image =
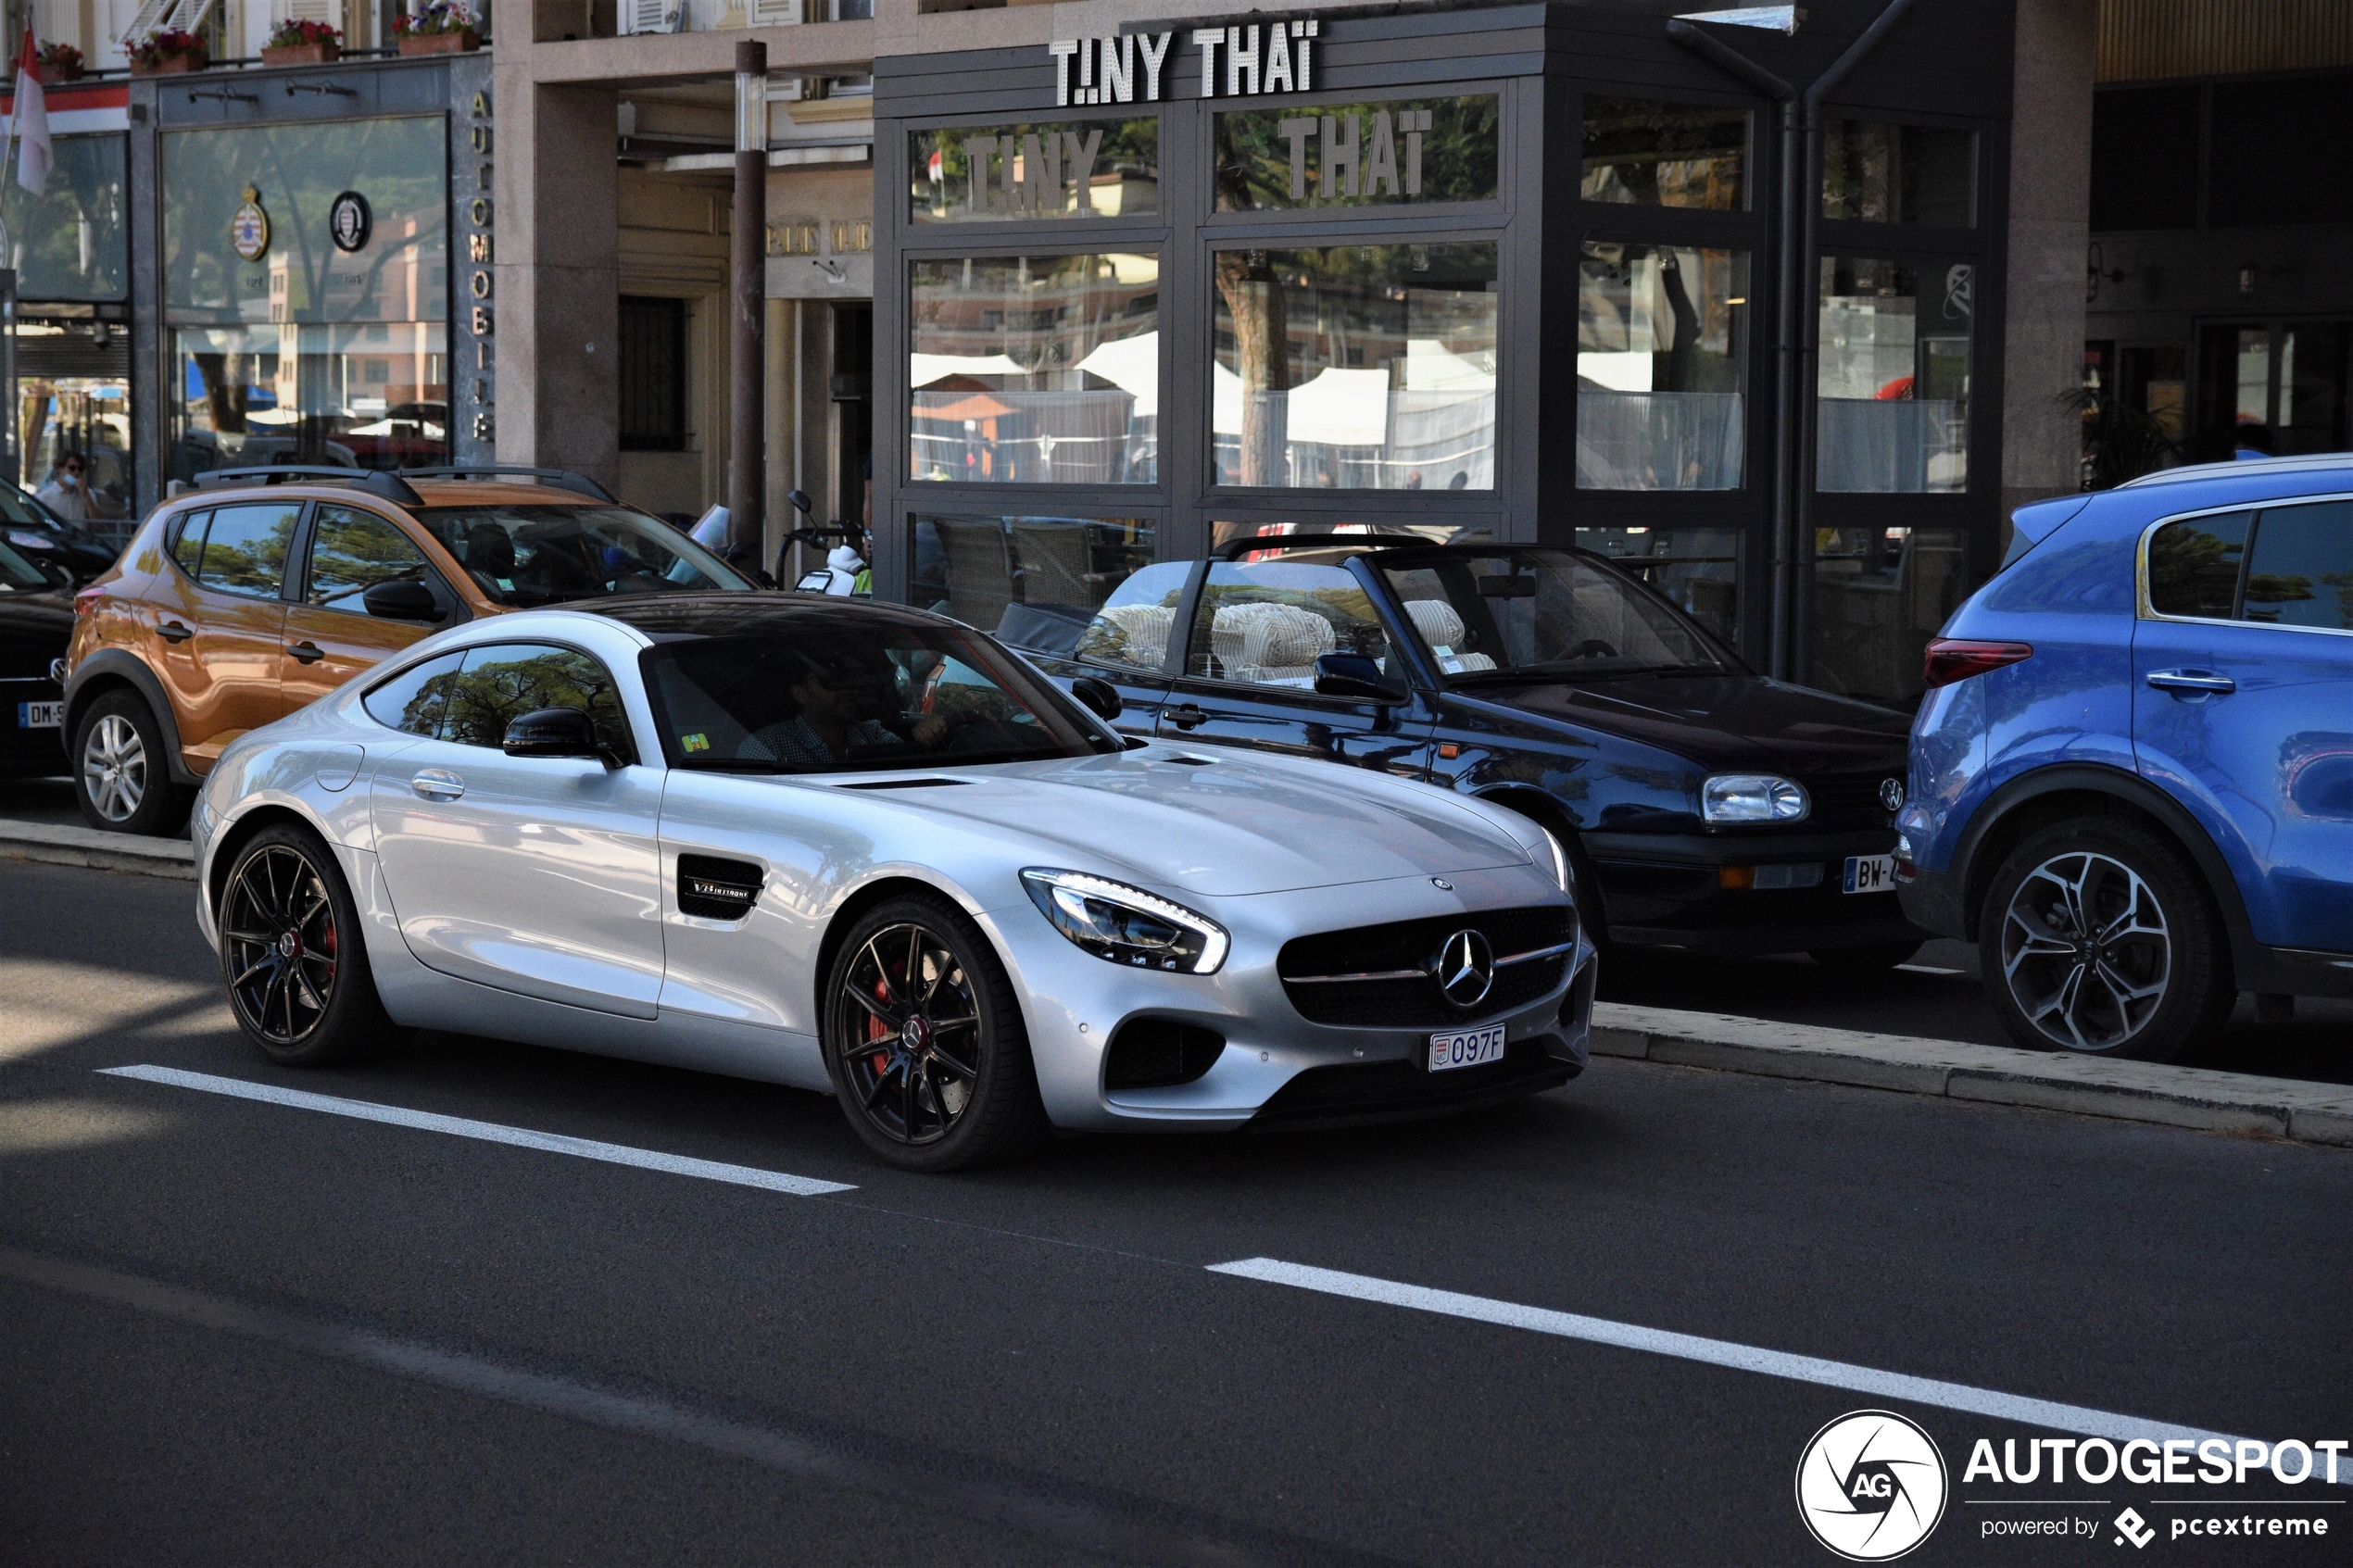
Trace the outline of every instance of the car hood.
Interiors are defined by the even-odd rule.
[[[1199,765],[1168,760],[1169,753],[1154,748],[1115,756],[938,771],[962,782],[951,786],[858,791],[866,800],[892,799],[935,821],[962,822],[997,838],[1022,840],[1069,869],[1120,871],[1142,884],[1209,897],[1234,897],[1529,864],[1529,854],[1509,833],[1477,810],[1437,792],[1372,774],[1354,780],[1326,763],[1292,764],[1224,756]]]
[[[1496,706],[1520,715],[1620,736],[1682,757],[1705,770],[1767,769],[1802,775],[1881,770],[1903,771],[1911,721],[1908,715],[1824,692],[1754,676],[1634,676],[1571,683],[1471,687],[1449,693],[1449,699]]]

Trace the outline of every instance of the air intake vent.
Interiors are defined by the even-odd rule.
[[[910,778],[863,781],[845,784],[837,787],[854,790],[897,790],[967,784],[966,779],[922,776]]]
[[[764,884],[764,872],[758,864],[712,857],[681,854],[678,863],[678,903],[682,913],[700,918],[726,921],[741,920],[751,910]]]
[[[1121,1025],[1109,1045],[1105,1071],[1105,1088],[1110,1091],[1171,1086],[1193,1082],[1205,1075],[1225,1049],[1226,1040],[1214,1031],[1164,1019],[1134,1019]]]

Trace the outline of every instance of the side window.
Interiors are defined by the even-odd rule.
[[[447,592],[421,548],[390,521],[370,512],[346,507],[321,506],[313,526],[306,602],[311,606],[356,613],[367,613],[363,596],[369,588],[384,582],[407,579],[423,582],[447,611]]]
[[[201,585],[217,592],[269,600],[279,596],[288,551],[300,512],[300,502],[224,506],[213,511],[195,574]]]
[[[2353,631],[2353,503],[2341,501],[2265,509],[2260,515],[2248,558],[2243,612],[2246,621],[2321,629]]]
[[[517,718],[543,709],[575,708],[590,713],[599,740],[624,759],[635,759],[635,751],[613,678],[598,660],[574,650],[549,645],[496,645],[466,650],[463,666],[451,686],[444,715],[444,738],[459,744],[497,748],[502,746],[507,725]]]
[[[200,511],[184,514],[172,523],[171,556],[181,569],[192,578],[196,576],[199,567],[209,513]]]
[[[1156,673],[1164,667],[1176,609],[1192,564],[1179,561],[1147,565],[1127,577],[1095,613],[1076,645],[1076,657],[1094,662]]]
[[[430,738],[439,734],[447,701],[465,655],[459,651],[417,664],[367,693],[362,699],[363,709],[377,721],[394,729]]]
[[[1337,566],[1277,560],[1252,563],[1220,562],[1212,566],[1203,588],[1187,652],[1188,676],[1313,690],[1316,657],[1332,652],[1360,653],[1381,660],[1388,655],[1387,636],[1366,594],[1350,573]]]
[[[2235,616],[2239,578],[2253,513],[2233,513],[2187,520],[2161,526],[2149,540],[2147,565],[2148,590],[2151,608],[2161,615],[2226,620]]]

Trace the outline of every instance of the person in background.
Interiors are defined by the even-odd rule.
[[[35,497],[59,518],[70,521],[86,521],[94,515],[91,497],[85,483],[85,460],[80,453],[69,452],[61,455],[52,470],[49,480],[35,494]]]

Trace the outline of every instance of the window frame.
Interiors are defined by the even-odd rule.
[[[2247,628],[2268,632],[2289,632],[2353,638],[2353,628],[2319,627],[2289,622],[2247,621],[2242,617],[2221,618],[2174,615],[2156,610],[2150,596],[2148,550],[2157,533],[2165,527],[2207,517],[2245,512],[2256,513],[2250,542],[2240,568],[2240,583],[2236,596],[2244,608],[2245,581],[2254,558],[2253,538],[2259,537],[2263,515],[2306,505],[2353,502],[2353,490],[2297,495],[2208,507],[2161,517],[2143,527],[2134,546],[2135,621]]]
[[[315,499],[308,502],[296,533],[297,547],[287,575],[285,596],[292,608],[371,619],[364,609],[355,610],[337,606],[311,603],[309,596],[312,582],[312,553],[318,533],[318,520],[321,509],[332,506],[358,512],[389,524],[420,551],[426,570],[438,583],[451,608],[433,628],[440,632],[473,620],[472,607],[451,583],[435,558],[435,543],[425,530],[411,520],[347,501],[328,502]]]
[[[611,666],[604,657],[560,637],[548,636],[523,640],[486,639],[452,651],[462,655],[459,673],[463,674],[468,663],[475,655],[500,648],[553,648],[586,659],[605,673],[612,684],[621,721],[630,742],[630,755],[622,759],[622,766],[643,766],[646,750],[626,700],[626,688],[613,673]],[[501,747],[479,746],[442,734],[432,738],[442,744],[462,746],[472,751],[494,751],[504,757]],[[570,758],[546,759],[513,759],[513,760],[574,762],[581,759]],[[371,694],[384,683],[369,688]]]
[[[291,604],[297,601],[296,583],[306,567],[310,515],[315,503],[310,497],[297,497],[291,503],[296,509],[295,528],[289,537],[286,558],[282,564],[277,590],[273,595],[245,594],[210,584],[202,576],[205,550],[208,548],[210,523],[223,511],[244,506],[266,506],[273,503],[245,499],[220,498],[200,511],[207,521],[206,540],[199,547],[197,571],[190,572],[177,560],[176,546],[186,523],[176,521],[167,556],[188,582],[200,592],[245,602]],[[198,515],[198,508],[191,508],[182,519]]]

